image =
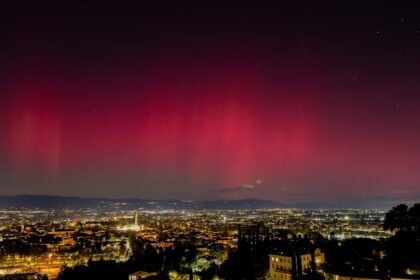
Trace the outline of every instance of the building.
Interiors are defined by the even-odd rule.
[[[300,275],[305,275],[312,271],[312,257],[310,253],[305,253],[303,254],[284,254],[276,255],[270,254],[269,258],[270,267],[269,272],[271,280],[278,280],[297,279]]]
[[[283,279],[286,280],[292,279],[293,271],[294,266],[295,268],[295,260],[293,256],[271,255],[272,254],[269,255],[270,261],[269,260],[270,265],[269,274],[271,280]]]
[[[137,232],[141,230],[141,228],[138,221],[138,213],[135,213],[134,217],[133,218],[133,223],[131,224],[127,224],[123,226],[119,226],[117,229],[121,231],[128,231]]]
[[[333,280],[381,280],[385,279],[396,280],[419,280],[420,278],[420,276],[414,276],[409,278],[403,277],[404,278],[396,277],[384,277],[379,275],[375,276],[358,276],[352,275],[354,276],[340,275],[334,275],[333,278]]]
[[[315,265],[317,270],[322,270],[322,266],[325,262],[325,253],[323,253],[318,247],[314,252],[314,259]]]
[[[138,271],[129,275],[129,280],[134,280],[145,279],[152,276],[155,276],[159,273],[155,272]]]
[[[335,276],[334,280],[381,280],[381,278],[371,278],[359,277],[343,276]]]

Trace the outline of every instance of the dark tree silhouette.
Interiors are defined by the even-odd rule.
[[[384,229],[386,230],[411,232],[417,235],[420,235],[420,203],[416,203],[410,209],[406,204],[401,204],[397,206],[392,208],[389,212],[386,213],[384,224]]]
[[[420,203],[416,203],[418,204],[414,204],[409,210],[409,223],[412,231],[414,231],[419,237],[420,235]]]
[[[384,260],[387,267],[392,271],[402,271],[411,267],[420,267],[420,259],[418,253],[420,250],[420,203],[416,203],[410,208],[403,204],[398,205],[390,210],[386,215],[384,223],[384,229],[389,230],[394,230],[396,231],[395,235],[388,239],[384,243],[387,254]]]
[[[386,214],[384,224],[384,229],[393,231],[396,230],[398,231],[403,230],[407,230],[409,225],[408,206],[404,204],[400,204],[400,205],[394,207],[389,211]]]

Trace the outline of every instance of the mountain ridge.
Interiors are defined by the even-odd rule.
[[[389,208],[397,203],[406,201],[397,201],[392,198],[384,196],[379,196],[361,200],[356,200],[350,199],[331,203],[323,202],[285,203],[269,200],[251,198],[234,200],[232,199],[207,200],[196,200],[162,199],[121,198],[82,197],[74,196],[36,195],[12,195],[10,196],[0,196],[0,209],[16,208],[39,209],[62,209],[66,208],[73,209],[90,209],[101,208],[118,204],[128,208],[136,209],[141,208],[150,210],[154,209],[195,210],[239,210],[262,209],[287,208],[310,209],[332,209],[355,208]]]

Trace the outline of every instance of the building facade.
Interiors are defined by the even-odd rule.
[[[301,254],[279,255],[269,255],[270,261],[270,280],[279,280],[296,279],[300,276],[308,274],[312,269],[312,257],[309,253],[307,254]]]

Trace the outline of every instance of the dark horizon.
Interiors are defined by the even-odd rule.
[[[351,3],[276,3],[272,1],[256,4],[157,4],[129,2],[114,5],[106,3],[31,3],[23,6],[7,1],[0,4],[1,41],[0,61],[0,196],[24,193],[90,197],[135,197],[188,200],[214,200],[254,198],[294,204],[316,202],[334,203],[352,199],[356,202],[384,196],[393,201],[410,201],[420,197],[420,129],[420,62],[420,3],[415,1],[392,3],[356,1]]]
[[[291,203],[272,200],[257,199],[252,197],[237,199],[182,200],[178,199],[129,198],[95,197],[71,196],[45,195],[35,195],[21,194],[10,196],[0,196],[0,209],[17,208],[23,208],[32,209],[36,208],[43,209],[57,209],[66,208],[73,209],[84,208],[99,209],[101,202],[115,203],[126,202],[129,206],[138,209],[155,209],[168,210],[172,209],[197,210],[226,210],[275,209],[299,209],[303,210],[318,209],[327,209],[331,210],[338,209],[376,209],[389,210],[394,206],[400,204],[414,205],[420,198],[420,197],[412,197],[409,199],[395,199],[388,197],[380,196],[367,198],[362,200],[358,200],[353,198],[346,198],[336,201],[315,201]],[[151,205],[150,202],[157,202]]]

